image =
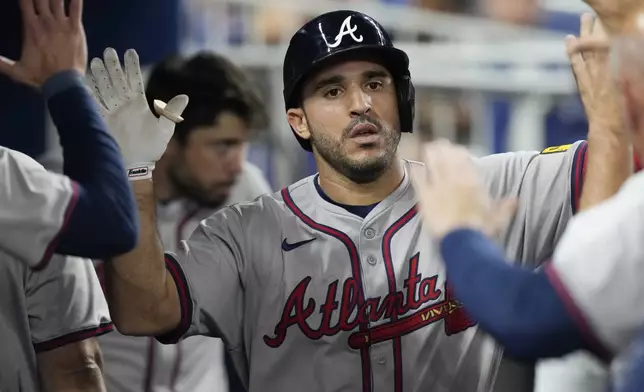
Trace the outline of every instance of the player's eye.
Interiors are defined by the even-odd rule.
[[[378,91],[382,89],[383,85],[383,83],[379,81],[369,81],[366,86],[368,90],[373,91]]]
[[[325,92],[324,96],[330,98],[335,98],[339,96],[341,92],[342,91],[338,88],[331,88]]]

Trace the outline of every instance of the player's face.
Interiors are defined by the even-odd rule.
[[[301,125],[303,136],[310,140],[315,153],[339,173],[356,182],[367,182],[375,180],[389,167],[395,156],[400,137],[396,90],[391,74],[381,65],[365,61],[347,61],[328,68],[315,76],[304,86]]]
[[[233,114],[224,112],[217,119],[216,123],[212,126],[198,128],[191,132],[184,146],[178,147],[169,166],[169,178],[176,190],[184,196],[191,198],[203,205],[214,208],[221,206],[229,195],[232,187],[241,171],[245,158],[246,144],[249,132],[247,126],[242,119]]]

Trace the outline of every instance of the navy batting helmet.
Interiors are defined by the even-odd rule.
[[[356,11],[340,10],[321,15],[310,21],[297,31],[291,40],[285,58],[283,68],[284,96],[286,109],[301,107],[301,88],[306,79],[322,69],[329,61],[345,58],[359,58],[379,63],[386,67],[393,76],[397,94],[401,132],[412,132],[414,113],[415,90],[410,77],[408,56],[401,50],[394,47],[390,37],[381,25],[371,17]],[[310,142],[295,135],[301,146],[308,151],[312,150]]]

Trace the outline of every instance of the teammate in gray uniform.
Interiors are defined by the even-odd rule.
[[[320,172],[271,195],[223,209],[204,221],[177,253],[163,253],[156,232],[153,181],[134,181],[143,230],[137,249],[106,264],[107,295],[116,325],[123,334],[156,336],[159,341],[172,344],[188,336],[200,335],[223,338],[249,391],[434,391],[531,391],[532,367],[503,357],[503,350],[471,321],[451,292],[438,251],[421,230],[410,174],[424,168],[418,163],[398,159],[395,152],[402,132],[412,131],[414,95],[406,53],[394,48],[385,30],[372,18],[354,11],[335,11],[315,18],[300,29],[291,40],[284,63],[284,93],[288,120],[302,148],[313,152]],[[580,195],[587,144],[579,142],[538,152],[504,153],[477,161],[492,195],[519,197],[519,211],[503,241],[506,253],[526,266],[535,267],[549,255],[575,209]],[[126,103],[107,120],[117,141],[141,141],[149,129],[126,129],[121,118],[138,113]],[[148,148],[145,158],[132,149],[129,161],[161,157],[162,149],[153,154]]]
[[[157,164],[153,176],[157,203],[157,227],[164,249],[175,251],[179,250],[179,242],[188,238],[201,221],[223,206],[250,200],[272,191],[260,169],[246,160],[246,152],[253,127],[263,116],[261,101],[258,94],[250,88],[250,82],[240,69],[225,58],[214,53],[200,52],[189,58],[171,56],[153,67],[145,89],[149,105],[153,108],[153,99],[168,100],[181,92],[190,95],[190,103],[182,116],[186,119],[177,125],[172,139],[162,158]],[[241,386],[232,366],[225,367],[223,341],[196,336],[176,345],[163,345],[152,338],[124,336],[115,331],[98,339],[103,353],[106,384],[110,392],[167,391],[186,392],[240,390]]]
[[[0,147],[0,196],[2,211],[0,217],[0,391],[34,391],[45,390],[50,392],[105,391],[101,369],[102,361],[95,337],[112,329],[106,302],[90,260],[52,254],[59,248],[51,245],[65,217],[69,218],[70,204],[74,190],[83,189],[75,201],[87,203],[88,190],[65,177],[50,173],[26,155]],[[82,6],[79,0],[71,1],[68,15],[64,9],[62,0],[40,1],[34,6],[31,0],[22,0],[21,4],[25,27],[22,57],[17,63],[3,58],[1,68],[15,79],[42,89],[54,117],[64,126],[61,132],[68,138],[75,136],[91,152],[95,151],[92,141],[99,140],[118,149],[101,124],[99,115],[80,75],[86,61],[86,46],[81,24]],[[127,181],[122,163],[113,178]],[[77,227],[84,226],[74,210],[71,224]],[[90,159],[87,166],[94,169],[97,162]],[[42,267],[38,272],[30,268],[38,264]],[[127,198],[119,201],[127,205]],[[100,155],[105,159],[105,148]],[[52,258],[52,263],[41,263]],[[65,242],[66,231],[60,244]]]

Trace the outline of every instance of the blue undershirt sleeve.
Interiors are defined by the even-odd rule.
[[[506,353],[516,358],[531,359],[560,356],[579,349],[588,348],[578,328],[543,270],[531,271],[510,264],[505,258],[500,248],[478,231],[467,229],[459,229],[450,233],[441,240],[440,250],[447,269],[447,277],[453,288],[457,297],[464,305],[468,313],[485,330],[504,346]]]
[[[99,109],[84,83],[83,76],[75,71],[65,71],[55,75],[44,83],[42,88],[52,119],[58,130],[64,158],[63,173],[77,183],[79,191],[76,203],[65,228],[59,235],[56,252],[59,253],[98,259],[106,259],[131,250],[136,244],[138,233],[138,219],[136,203],[127,176],[118,145],[108,132],[107,126],[100,115]]]

